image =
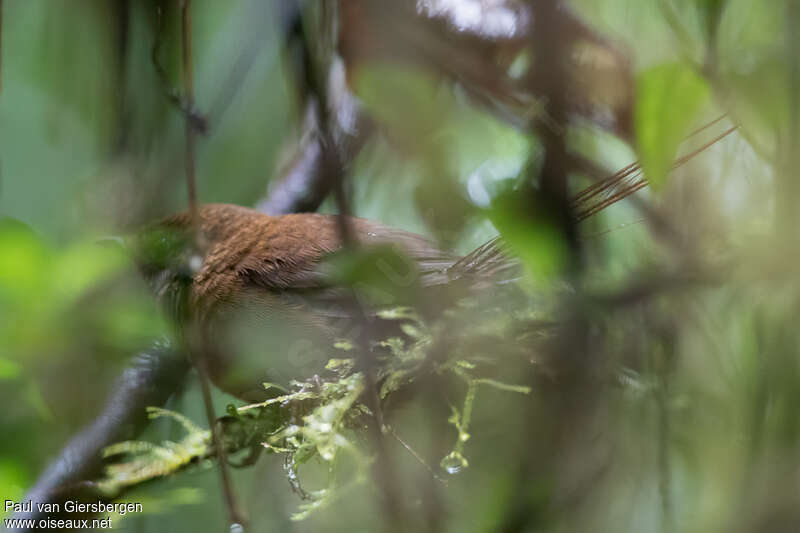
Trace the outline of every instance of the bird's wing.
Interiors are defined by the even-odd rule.
[[[238,274],[246,286],[267,291],[283,299],[292,306],[308,306],[318,315],[333,319],[350,318],[358,311],[353,300],[353,289],[342,282],[336,263],[328,260],[332,253],[340,251],[342,247],[336,219],[332,216],[308,214],[280,217],[278,226],[273,223],[270,231],[275,237],[263,239],[262,246],[240,263]],[[389,292],[401,292],[407,289],[409,294],[416,289],[447,285],[448,270],[456,261],[455,257],[439,249],[424,237],[405,231],[393,229],[365,219],[349,218],[360,251],[381,250],[387,253],[363,254],[367,261],[373,263],[361,265],[365,269],[379,272],[383,283],[393,284]],[[300,217],[313,217],[313,223],[301,223]]]

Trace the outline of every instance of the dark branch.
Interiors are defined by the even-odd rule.
[[[182,355],[164,344],[156,344],[150,349],[135,356],[130,364],[113,386],[102,411],[93,422],[74,436],[40,477],[24,499],[36,502],[59,502],[91,494],[96,502],[97,494],[82,481],[99,478],[103,468],[102,450],[113,443],[134,438],[145,426],[148,421],[146,406],[162,405],[183,383],[188,371],[187,361]],[[37,512],[34,504],[34,512],[14,517],[38,519],[45,517]]]

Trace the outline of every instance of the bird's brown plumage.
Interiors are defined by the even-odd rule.
[[[296,214],[272,217],[244,207],[224,204],[210,204],[199,207],[195,222],[189,213],[175,215],[157,224],[156,229],[189,235],[185,242],[196,242],[195,262],[181,284],[175,281],[176,261],[168,260],[161,266],[146,270],[166,282],[164,292],[174,300],[177,286],[188,292],[181,298],[189,306],[191,319],[204,334],[204,350],[210,354],[208,363],[215,382],[227,391],[249,398],[264,380],[285,380],[320,363],[301,353],[323,344],[330,347],[332,337],[346,335],[356,315],[352,293],[337,284],[326,269],[324,258],[342,248],[338,219],[334,215]],[[389,245],[409,260],[413,276],[393,274],[399,283],[430,288],[447,286],[455,279],[496,270],[508,261],[499,259],[495,245],[480,249],[461,260],[439,249],[423,237],[350,216],[347,221],[359,246]],[[244,358],[236,354],[249,351],[253,353]],[[169,254],[181,254],[183,250],[175,249]],[[301,359],[310,364],[296,364]]]
[[[229,298],[232,293],[252,285],[276,292],[323,288],[327,283],[317,268],[325,256],[340,249],[342,244],[335,215],[310,214],[294,214],[272,217],[248,208],[226,204],[208,204],[199,207],[197,224],[204,262],[192,279],[192,300],[194,304],[207,305]],[[390,228],[364,219],[349,217],[348,221],[360,245],[368,246],[381,244],[396,246],[416,264],[420,275],[429,284],[444,282],[447,269],[455,263],[456,257],[439,250],[425,238],[415,234]],[[191,219],[190,213],[182,213],[162,221],[162,227],[184,231],[190,229]]]

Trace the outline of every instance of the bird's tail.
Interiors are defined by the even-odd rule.
[[[448,270],[448,275],[454,278],[476,278],[497,283],[510,283],[518,280],[521,275],[520,261],[508,254],[503,239],[498,236],[477,248],[453,264]]]
[[[596,182],[579,192],[571,198],[572,215],[577,223],[596,214],[648,185],[640,164],[636,162],[625,167],[614,174]],[[491,280],[497,282],[512,282],[518,280],[521,275],[520,262],[508,254],[504,243],[500,237],[495,237],[456,262],[446,271],[450,278],[470,277]],[[672,169],[681,166],[737,130],[739,126],[733,125],[695,149],[673,161]],[[692,131],[687,138],[692,138],[708,130],[728,116],[724,114]]]

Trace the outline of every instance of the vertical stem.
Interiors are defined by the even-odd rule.
[[[548,516],[555,520],[564,519],[570,524],[574,513],[576,498],[584,497],[571,487],[588,485],[593,482],[589,468],[580,473],[568,466],[586,455],[585,435],[596,430],[595,425],[604,407],[599,382],[593,378],[598,361],[589,345],[590,318],[580,305],[579,298],[564,298],[559,327],[546,348],[546,356],[558,378],[549,382],[544,380],[532,369],[528,375],[531,383],[535,383],[543,401],[528,403],[525,415],[530,427],[536,427],[542,438],[536,440],[536,450],[524,455],[515,477],[515,493],[508,505],[502,524],[495,530],[511,532],[530,530],[539,526],[541,504],[548,504]],[[568,193],[568,172],[571,165],[564,134],[568,125],[569,60],[577,36],[569,24],[564,3],[557,0],[527,0],[531,8],[533,23],[529,43],[533,58],[533,68],[529,69],[527,82],[545,105],[546,117],[538,117],[534,125],[544,152],[539,177],[538,191],[531,183],[528,187],[530,209],[539,210],[538,216],[557,231],[569,254],[562,273],[580,289],[581,249],[576,220]],[[530,491],[530,479],[548,479],[547,501]]]
[[[194,108],[194,93],[191,25],[191,0],[182,0],[181,6],[182,46],[182,56],[184,97],[187,105],[190,110]],[[185,167],[189,208],[193,221],[197,223],[197,201],[195,171],[195,133],[190,114],[185,115],[185,134],[186,138],[185,155]]]
[[[785,134],[784,141],[779,147],[779,163],[780,167],[777,186],[778,218],[779,235],[784,238],[785,243],[795,247],[798,243],[798,227],[800,223],[800,212],[795,204],[800,197],[800,182],[797,178],[797,170],[800,163],[800,156],[798,152],[800,140],[800,98],[797,93],[800,89],[800,59],[797,54],[800,50],[800,30],[796,27],[800,20],[800,0],[787,0],[785,52],[789,70],[788,77],[788,130]]]
[[[219,473],[229,519],[231,525],[238,524],[243,527],[245,523],[244,518],[237,501],[234,493],[223,442],[216,423],[209,380],[205,362],[202,356],[197,356],[194,362],[198,371],[205,411],[212,437],[213,444],[218,461]]]
[[[378,484],[381,487],[383,510],[386,517],[384,521],[386,531],[403,531],[407,529],[405,523],[405,514],[402,510],[397,478],[392,459],[386,447],[385,434],[386,428],[378,388],[374,362],[370,358],[369,342],[370,318],[368,310],[363,307],[355,291],[350,290],[356,306],[356,320],[360,326],[357,341],[359,355],[358,368],[363,373],[365,381],[365,403],[374,415],[368,429],[375,447],[376,459],[375,471]],[[349,219],[351,211],[346,185],[347,170],[331,130],[330,103],[328,99],[328,81],[321,76],[322,65],[310,56],[305,57],[305,62],[308,67],[307,82],[312,93],[317,99],[323,166],[323,172],[329,181],[338,208],[337,225],[344,248],[352,252],[357,249],[358,243]],[[334,19],[334,3],[326,0],[322,6],[325,26]],[[304,47],[304,52],[308,54],[308,49]]]
[[[127,84],[128,78],[127,74],[128,58],[130,47],[130,25],[131,9],[130,0],[115,0],[114,5],[114,17],[116,24],[116,32],[115,55],[116,62],[115,83],[116,87],[115,108],[115,129],[112,150],[113,157],[118,157],[124,154],[127,148],[130,125],[130,114],[127,103],[128,88]]]
[[[667,533],[673,530],[673,517],[671,491],[672,482],[671,477],[670,445],[671,429],[671,423],[669,409],[669,371],[667,358],[672,355],[664,353],[658,369],[660,383],[656,395],[658,415],[658,455],[659,489],[662,511],[662,531]]]
[[[2,0],[0,0],[0,92],[2,92],[2,30],[3,16],[2,18],[3,12],[3,4]]]
[[[568,172],[569,164],[565,138],[565,134],[568,123],[566,92],[569,77],[567,71],[568,56],[567,47],[571,45],[570,35],[560,11],[559,1],[553,0],[542,0],[534,3],[534,26],[531,45],[533,49],[536,66],[530,73],[532,85],[536,88],[537,95],[545,100],[547,119],[540,121],[537,132],[544,149],[544,158],[540,173],[540,195],[544,205],[550,208],[551,221],[562,234],[570,250],[570,273],[575,274],[580,263],[580,243],[577,232],[576,220],[573,214],[568,194]],[[542,203],[534,200],[534,208],[541,208]]]
[[[182,60],[184,99],[189,112],[185,114],[185,168],[189,208],[194,228],[199,239],[197,199],[195,172],[195,127],[192,122],[191,112],[194,108],[194,93],[191,22],[191,0],[182,0],[181,7]],[[243,528],[244,521],[234,494],[223,443],[216,423],[208,374],[205,363],[205,356],[202,352],[202,340],[194,327],[190,325],[192,329],[190,336],[190,351],[199,375],[204,407],[217,457],[222,488],[231,526],[236,524]]]

